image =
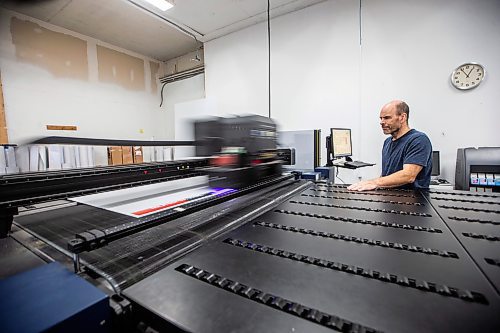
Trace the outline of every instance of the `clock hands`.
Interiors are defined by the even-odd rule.
[[[460,69],[466,76],[466,78],[469,78],[469,76],[472,72],[474,68],[474,65],[471,70],[470,69],[469,73],[466,73],[461,67]]]
[[[468,79],[469,77],[470,76],[466,73],[465,72],[462,68],[459,69],[465,74]],[[469,74],[470,74],[470,73],[469,72]]]
[[[466,74],[467,76],[468,79],[469,77],[469,76],[473,70],[474,69],[474,65],[471,70],[470,70],[468,74]]]

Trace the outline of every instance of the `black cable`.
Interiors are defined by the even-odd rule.
[[[359,44],[361,47],[362,43],[362,0],[359,0],[359,15],[358,13],[359,19]]]
[[[203,73],[205,72],[198,72],[200,71],[196,72],[189,73],[175,77],[176,78],[166,79],[164,82],[162,79],[163,84],[162,86],[160,96],[161,94],[161,100],[160,107],[162,106],[163,102],[163,91],[166,84],[171,83],[182,80],[194,77]]]
[[[163,103],[163,90],[167,83],[168,83],[170,82],[165,82],[162,86],[160,96],[161,94],[161,102],[159,106],[161,107]]]
[[[337,178],[343,183],[341,184],[345,184],[345,183],[339,176],[338,178],[339,169],[340,168],[336,167],[336,171],[335,178]]]
[[[268,108],[269,118],[271,118],[271,45],[270,24],[270,0],[268,0],[267,3],[267,23],[268,43],[268,94],[269,92],[268,101]]]

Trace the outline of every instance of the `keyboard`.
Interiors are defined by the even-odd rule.
[[[340,160],[336,160],[332,161],[332,165],[335,166],[345,166],[343,165],[347,162],[345,160],[339,159]]]
[[[360,161],[346,161],[344,164],[345,167],[356,168],[364,167],[368,166],[372,166],[376,164],[370,163],[368,163]]]

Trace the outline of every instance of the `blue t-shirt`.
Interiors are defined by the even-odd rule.
[[[412,129],[393,142],[392,137],[385,139],[382,151],[382,176],[386,176],[403,169],[403,164],[415,164],[423,167],[417,176],[414,183],[404,185],[399,187],[408,189],[425,188],[429,187],[432,169],[432,145],[427,135],[414,129]]]

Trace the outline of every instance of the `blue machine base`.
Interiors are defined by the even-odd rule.
[[[110,327],[110,310],[108,296],[98,289],[77,275],[69,271],[59,263],[54,262],[10,277],[0,282],[0,322],[2,332],[40,332],[44,331],[59,332],[108,332]]]

